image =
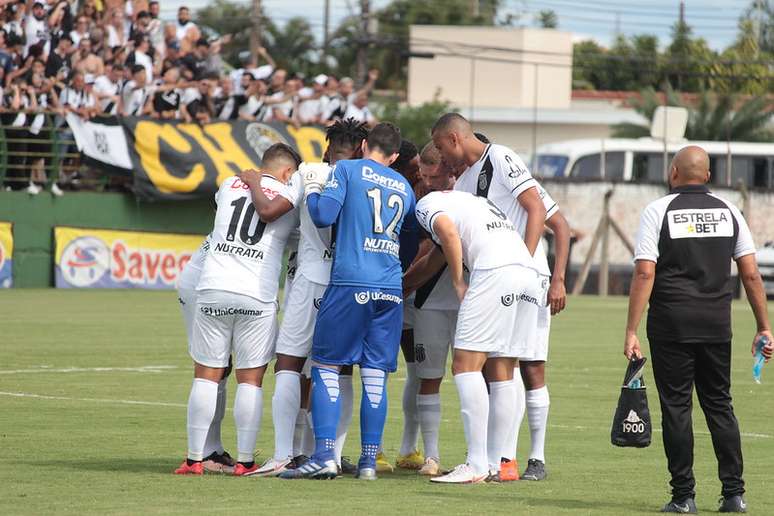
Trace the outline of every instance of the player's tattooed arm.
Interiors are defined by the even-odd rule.
[[[570,230],[569,225],[566,220],[560,212],[557,212],[544,223],[554,233],[555,253],[555,261],[552,273],[550,286],[548,292],[548,303],[551,309],[551,314],[555,315],[563,310],[566,305],[565,273],[569,255],[570,237]]]
[[[524,241],[531,255],[533,256],[541,240],[546,216],[546,210],[543,202],[538,192],[537,188],[533,187],[522,192],[517,198],[520,205],[524,208],[528,215]]]
[[[261,178],[261,174],[257,171],[253,169],[249,169],[237,174],[240,178],[250,189],[251,194],[254,207],[260,218],[265,223],[269,223],[275,221],[283,215],[292,210],[293,206],[291,202],[281,195],[277,195],[273,199],[269,199],[263,191],[260,184]]]
[[[463,270],[463,256],[461,239],[458,231],[452,220],[448,216],[443,214],[438,214],[432,222],[433,231],[441,245],[444,256],[448,265],[452,283],[460,301],[462,301],[467,290],[467,285],[464,279]]]

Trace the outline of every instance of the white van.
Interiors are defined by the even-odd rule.
[[[581,139],[545,144],[539,147],[532,161],[533,173],[541,177],[657,183],[664,183],[664,142],[650,138],[630,139]],[[667,160],[671,159],[677,151],[688,145],[697,145],[705,149],[710,156],[711,184],[734,186],[740,179],[750,188],[774,188],[774,144],[741,142],[695,141],[683,141],[667,143]],[[731,178],[727,176],[728,155],[730,151],[731,157]]]

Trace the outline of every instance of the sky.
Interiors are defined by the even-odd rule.
[[[520,25],[535,26],[534,17],[540,10],[551,9],[557,13],[560,29],[573,32],[577,40],[591,38],[607,46],[618,31],[627,36],[646,33],[658,36],[662,46],[666,46],[670,39],[670,29],[678,17],[680,0],[504,0],[500,15],[512,14],[518,17]],[[706,39],[711,48],[719,50],[729,45],[736,38],[738,19],[753,0],[685,0],[686,21],[693,27],[695,35]],[[324,0],[262,0],[265,12],[280,25],[296,15],[308,18],[318,40],[322,40]],[[359,0],[331,0],[331,25],[334,29],[342,19],[358,10]],[[178,6],[186,5],[194,10],[206,6],[209,0],[163,0],[162,17],[172,19]],[[390,0],[372,0],[372,11],[385,6]]]

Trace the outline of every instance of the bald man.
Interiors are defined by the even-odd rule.
[[[642,314],[648,302],[647,334],[662,413],[663,441],[671,477],[672,499],[661,511],[671,513],[696,513],[695,482],[693,472],[692,393],[694,385],[712,437],[722,488],[721,512],[745,512],[743,466],[739,428],[731,403],[730,388],[732,279],[730,273],[730,262],[735,261],[757,324],[753,345],[761,337],[768,336],[770,344],[763,350],[768,361],[772,353],[772,337],[762,280],[757,267],[753,239],[744,218],[734,205],[710,192],[706,185],[710,180],[709,159],[704,149],[691,145],[677,153],[671,164],[669,178],[670,194],[649,204],[642,214],[635,252],[635,268],[631,286],[624,352],[626,358],[642,357],[637,331]]]

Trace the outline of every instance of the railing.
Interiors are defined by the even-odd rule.
[[[74,138],[61,114],[51,111],[43,111],[46,120],[37,135],[32,134],[27,127],[15,127],[6,123],[0,123],[0,183],[3,189],[23,190],[33,183],[49,190],[56,184],[61,190],[102,190],[116,186],[120,182],[87,166],[83,161],[81,153],[77,151]],[[34,117],[42,111],[27,112],[28,117]],[[4,113],[3,118],[8,117],[9,113]]]

